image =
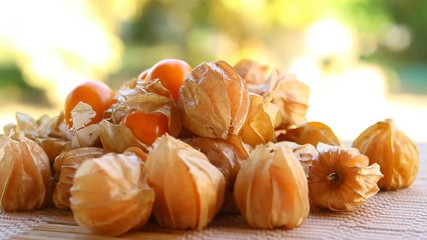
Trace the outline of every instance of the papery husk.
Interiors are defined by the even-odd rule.
[[[241,137],[240,137],[236,135],[229,135],[229,136],[225,141],[231,144],[234,148],[236,152],[236,154],[240,155],[242,159],[246,159],[248,158],[250,153],[253,149],[250,145],[247,144],[242,141]]]
[[[56,158],[54,162],[54,167],[55,173],[54,178],[56,181],[52,196],[53,202],[57,208],[66,209],[70,209],[70,202],[69,200],[71,196],[70,192],[71,186],[72,188],[75,173],[80,166],[83,162],[90,159],[99,157],[107,153],[107,151],[101,148],[95,147],[86,147],[82,148],[78,148],[65,151],[60,154]]]
[[[115,98],[119,104],[120,104],[135,96],[143,94],[151,93],[167,97],[172,98],[172,94],[170,92],[167,88],[163,86],[159,79],[134,79],[134,80],[122,86]],[[111,108],[115,108],[114,106]]]
[[[17,141],[19,131],[20,132],[24,132],[26,137],[34,141],[41,146],[47,155],[52,165],[55,158],[58,155],[65,149],[70,148],[71,144],[71,134],[68,130],[64,119],[64,115],[62,112],[57,116],[51,118],[47,115],[43,115],[38,119],[33,118],[32,116],[24,113],[16,112],[16,124],[9,124],[3,127],[5,135],[10,136]],[[11,135],[12,132],[16,134]]]
[[[383,176],[380,170],[379,165],[375,163],[370,165],[368,157],[362,154],[355,148],[347,148],[343,146],[331,146],[323,143],[319,143],[317,149],[319,153],[319,157],[313,160],[309,176],[309,192],[311,202],[316,206],[327,208],[334,211],[352,210],[361,205],[369,198],[375,195],[379,190],[377,183]]]
[[[309,176],[309,170],[313,160],[318,158],[319,154],[317,150],[313,145],[309,144],[298,144],[294,142],[284,141],[280,143],[283,144],[292,149],[295,155],[301,164],[307,177]]]
[[[74,177],[74,183],[71,189],[71,196],[70,201],[75,221],[81,226],[85,227],[95,234],[110,236],[118,236],[132,229],[139,229],[148,221],[151,214],[155,196],[153,189],[148,185],[146,176],[144,172],[144,164],[138,156],[131,152],[127,152],[122,154],[110,153],[106,154],[101,157],[85,161],[77,170]]]
[[[50,203],[51,195],[51,173],[49,159],[40,146],[33,141],[25,137],[24,132],[19,132],[17,141],[3,135],[0,139],[0,207],[6,211],[26,211],[39,209]]]
[[[145,162],[147,158],[147,156],[148,154],[140,148],[138,147],[130,147],[128,148],[122,153],[127,154],[134,154],[139,157],[141,161]]]
[[[308,195],[307,178],[301,165],[291,149],[284,144],[280,143],[275,144],[270,143],[266,145],[258,145],[251,153],[249,157],[237,175],[234,190],[234,197],[237,205],[246,222],[252,227],[263,229],[270,229],[276,227],[294,228],[302,224],[309,214],[310,206]]]
[[[128,100],[136,96],[146,94],[148,93],[155,94],[171,98],[173,96],[168,89],[163,86],[159,79],[146,79],[148,80],[136,78],[123,84],[119,90],[117,91],[117,95],[115,96],[116,102],[109,107],[104,114],[105,118],[110,119],[118,107]]]
[[[247,143],[253,147],[260,144],[264,144],[270,141],[274,138],[274,133],[275,118],[279,110],[276,106],[269,103],[270,99],[264,99],[260,96],[252,93],[248,96],[250,96],[250,106],[248,111],[248,115],[245,122],[240,130],[239,135],[245,143]]]
[[[135,87],[138,81],[142,80],[144,79],[140,79],[137,77],[138,78],[134,78],[126,81],[122,83],[120,87],[117,91],[118,95],[117,93],[115,97],[116,100],[118,96],[123,95],[119,93],[120,91],[125,90],[136,88]]]
[[[282,74],[277,71],[273,71],[271,75],[269,80],[270,88],[270,93],[272,98],[272,102],[278,106],[281,118],[280,117],[280,121],[277,122],[278,128],[285,129],[289,129],[298,127],[303,126],[306,122],[306,115],[309,105],[309,98],[310,90],[309,86],[302,82],[297,80],[295,76],[291,74]]]
[[[37,144],[41,146],[44,151],[47,155],[52,166],[55,159],[60,153],[66,150],[71,148],[71,141],[68,139],[48,138],[37,138],[33,140],[37,143]]]
[[[242,59],[237,63],[233,66],[238,73],[245,81],[250,92],[255,93],[259,95],[264,96],[268,93],[269,89],[269,75],[271,71],[270,67],[266,65],[262,65],[255,61],[250,59]]]
[[[231,143],[221,139],[214,139],[197,137],[188,141],[189,144],[206,155],[211,164],[218,168],[224,176],[225,180],[225,193],[224,202],[222,207],[221,212],[228,214],[238,213],[239,211],[235,205],[233,197],[233,191],[235,179],[238,172],[243,161],[247,159],[249,153],[240,154],[239,147]],[[244,148],[243,151],[247,151]]]
[[[395,190],[408,187],[413,183],[417,175],[419,167],[419,153],[416,144],[403,132],[399,129],[397,127],[392,119],[386,119],[385,121],[381,121],[369,127],[357,137],[352,146],[358,149],[362,153],[369,157],[370,164],[374,163],[378,163],[384,176],[378,183],[378,185],[381,189],[388,190]]]
[[[110,151],[121,153],[127,149],[131,147],[135,147],[143,149],[147,151],[148,146],[145,145],[138,140],[133,134],[131,130],[124,125],[118,124],[113,124],[104,119],[99,123],[100,137],[102,146],[105,150]]]
[[[165,87],[163,85],[159,79],[144,79],[146,80],[141,80],[137,81],[136,88],[140,89],[142,92],[147,93],[153,93],[171,98],[173,98],[173,97],[170,91]]]
[[[71,148],[92,147],[99,147],[101,146],[100,135],[100,130],[98,126],[98,123],[94,124],[92,124],[84,127],[75,132],[74,135],[71,140]]]
[[[15,116],[16,120],[16,124],[9,124],[4,127],[4,131],[5,135],[10,136],[12,129],[14,133],[24,132],[26,137],[33,140],[37,138],[52,138],[69,139],[69,133],[66,124],[64,120],[64,114],[61,112],[58,116],[52,117],[52,118],[45,114],[38,119],[33,118],[32,116],[21,112],[16,112]]]
[[[71,112],[72,125],[71,128],[72,135],[71,142],[71,148],[90,147],[96,147],[101,145],[100,138],[100,132],[97,124],[90,124],[92,120],[96,115],[96,112],[92,109],[91,105],[87,104],[83,102],[79,102],[73,109]]]
[[[185,143],[166,134],[158,138],[153,145],[153,148],[148,155],[146,160],[149,184],[154,188],[156,194],[156,198],[154,206],[154,215],[157,221],[161,226],[173,229],[185,230],[186,229],[202,229],[210,223],[221,207],[223,202],[225,186],[225,182],[223,174],[213,165],[212,165],[204,154]]]
[[[330,128],[326,124],[319,122],[308,122],[305,124],[297,128],[288,130],[283,134],[279,134],[276,141],[290,141],[295,142],[299,144],[310,144],[316,146],[320,142],[330,145],[339,146],[340,142],[338,138]]]
[[[309,98],[310,90],[309,86],[302,82],[297,80],[295,75],[282,73],[276,69],[271,69],[266,65],[262,65],[253,60],[243,59],[235,65],[236,70],[245,81],[250,91],[264,97],[268,95],[272,95],[272,103],[278,106],[280,115],[277,119],[275,128],[284,129],[292,129],[303,125],[307,122],[305,116],[309,106]]]
[[[134,111],[141,112],[145,114],[158,113],[165,115],[168,119],[169,134],[175,137],[178,136],[181,130],[182,126],[181,114],[177,106],[177,104],[172,98],[163,96],[153,93],[145,93],[143,94],[138,94],[129,98],[122,102],[114,106],[114,109],[112,109],[111,122],[115,124],[119,124],[124,117],[128,114]]]
[[[199,65],[190,72],[185,80],[180,92],[179,105],[183,114],[183,125],[192,132],[201,137],[218,138],[226,139],[230,133],[237,135],[245,121],[250,104],[248,91],[245,82],[231,66],[223,61],[217,61],[215,62],[206,62]]]

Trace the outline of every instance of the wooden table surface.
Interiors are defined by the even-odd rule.
[[[125,234],[120,238],[127,239],[232,239],[276,239],[280,238],[303,239],[427,239],[427,144],[418,144],[420,155],[420,169],[416,180],[411,187],[396,191],[380,192],[354,211],[337,213],[324,210],[312,210],[309,216],[301,226],[290,230],[285,229],[259,230],[249,228],[240,216],[218,216],[208,227],[201,231],[173,231],[162,228],[155,223],[150,223],[140,230]],[[61,212],[51,219],[47,217],[45,221],[37,226],[23,233],[13,235],[10,239],[112,239],[93,235],[87,230],[76,225],[70,212],[58,210],[49,210]],[[0,231],[7,231],[5,227],[0,223]],[[6,221],[7,217],[3,216]]]

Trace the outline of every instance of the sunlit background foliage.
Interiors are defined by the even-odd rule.
[[[203,0],[121,0],[40,0],[36,1],[16,0],[12,1],[0,0],[0,124],[13,121],[15,111],[29,112],[37,116],[45,112],[55,116],[60,111],[67,92],[78,83],[90,79],[97,79],[106,82],[116,89],[125,81],[137,76],[141,72],[162,58],[180,58],[195,66],[203,61],[224,60],[232,64],[243,58],[249,58],[294,74],[312,88],[311,106],[307,117],[311,120],[323,121],[332,127],[342,138],[350,140],[367,126],[386,117],[393,117],[414,139],[427,141],[427,132],[423,136],[415,125],[427,119],[426,103],[427,85],[427,1],[421,0]]]

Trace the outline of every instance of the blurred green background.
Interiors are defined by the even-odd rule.
[[[92,0],[68,0],[12,1],[0,0],[0,106],[1,118],[10,120],[17,107],[39,114],[43,111],[50,113],[59,112],[67,92],[78,83],[88,79],[97,79],[106,82],[116,90],[124,81],[135,77],[142,71],[163,58],[177,58],[185,60],[194,67],[203,61],[224,60],[232,64],[243,58],[250,58],[279,69],[296,74],[299,79],[309,84],[313,89],[314,99],[326,99],[321,96],[335,96],[318,86],[328,86],[328,82],[348,83],[336,79],[347,79],[350,85],[360,80],[360,92],[353,96],[372,97],[384,111],[376,118],[401,115],[397,110],[408,109],[425,112],[427,88],[427,1],[421,0],[254,0],[183,0],[179,1],[165,0],[110,0],[106,1]],[[320,106],[310,117],[334,123],[333,112],[324,111]],[[347,103],[357,105],[356,111],[364,110],[362,104],[370,105],[370,101],[354,102]],[[377,110],[367,108],[365,116]],[[337,127],[338,131],[345,131],[349,126]],[[373,118],[368,118],[363,124],[372,123]],[[346,139],[355,135],[342,133]],[[328,103],[340,102],[332,98]],[[418,130],[407,128],[412,133]],[[402,104],[413,104],[408,108]]]

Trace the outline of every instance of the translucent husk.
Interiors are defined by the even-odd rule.
[[[152,188],[148,185],[146,176],[144,172],[144,164],[137,154],[130,152],[126,152],[121,154],[113,153],[109,153],[97,158],[85,161],[77,170],[74,177],[74,183],[71,189],[71,196],[70,201],[75,221],[81,226],[85,227],[96,234],[112,236],[118,236],[132,229],[136,229],[140,228],[148,221],[151,214],[155,196]]]
[[[219,139],[214,139],[197,137],[187,141],[191,146],[205,154],[210,162],[221,171],[225,178],[225,193],[224,202],[221,211],[223,213],[238,213],[238,209],[235,205],[233,197],[233,190],[236,176],[238,172],[243,161],[246,160],[249,155],[247,148],[242,148],[243,145],[239,144],[235,144],[225,140]]]
[[[164,135],[156,140],[151,151],[148,155],[146,160],[149,184],[154,188],[156,194],[156,198],[154,206],[154,215],[158,223],[162,226],[173,229],[202,229],[210,223],[222,206],[224,195],[225,182],[223,174],[213,165],[212,165],[204,154],[185,143],[168,135]]]
[[[319,154],[318,158],[313,160],[309,175],[309,186],[310,200],[314,205],[326,208],[336,211],[351,210],[363,204],[369,198],[375,195],[379,190],[377,183],[383,176],[380,170],[379,165],[375,163],[370,165],[368,157],[362,154],[355,148],[347,148],[343,146],[331,146],[320,142],[317,147]]]
[[[270,73],[270,67],[266,65],[262,65],[255,61],[250,59],[243,59],[234,65],[234,67],[238,73],[245,81],[248,87],[248,90],[259,95],[264,96],[269,92],[269,86],[268,77]]]
[[[247,84],[250,91],[258,94],[264,97],[268,95],[272,95],[272,103],[279,107],[280,117],[277,119],[275,127],[282,129],[290,129],[304,125],[307,122],[305,116],[307,112],[308,108],[310,89],[305,83],[298,81],[294,75],[290,74],[284,74],[276,69],[270,70],[269,66],[262,65],[252,60],[245,59],[239,62],[235,65],[236,71],[240,74]]]
[[[387,190],[394,190],[410,186],[414,181],[417,175],[419,167],[419,153],[416,145],[405,133],[398,129],[392,119],[386,119],[385,121],[381,121],[369,127],[357,137],[352,146],[358,149],[362,153],[369,157],[370,164],[375,163],[379,164],[384,177],[378,182],[378,186],[382,189]]]
[[[7,211],[25,211],[39,209],[50,203],[51,195],[51,171],[48,157],[40,146],[33,141],[24,136],[24,132],[20,132],[16,141],[3,135],[0,138],[0,202],[1,208]]]
[[[119,103],[125,102],[127,100],[137,95],[145,94],[147,93],[151,93],[168,97],[172,99],[172,95],[168,89],[163,86],[159,79],[134,79],[124,84],[118,92],[117,96],[115,97]]]
[[[248,115],[245,122],[240,130],[239,135],[245,143],[247,143],[253,147],[260,144],[264,144],[270,141],[274,138],[274,129],[276,117],[278,110],[277,106],[274,105],[269,102],[272,99],[264,99],[260,96],[255,94],[250,94],[250,106],[248,111]]]
[[[37,143],[37,144],[41,146],[44,151],[47,155],[52,167],[56,157],[62,152],[66,150],[71,148],[71,141],[68,139],[48,138],[37,138],[33,140]]]
[[[164,96],[154,93],[139,93],[128,98],[114,105],[109,111],[111,111],[111,122],[115,124],[119,124],[122,119],[128,114],[132,112],[137,111],[147,114],[154,113],[159,113],[165,115],[168,119],[169,134],[175,137],[179,135],[182,125],[181,114],[178,108],[176,102],[172,98]]]
[[[89,147],[93,147],[100,146],[100,137],[99,139],[100,134],[98,124],[90,124],[92,119],[96,116],[96,112],[92,109],[91,105],[87,104],[83,102],[79,102],[73,109],[71,112],[72,124],[73,122],[70,132],[72,133],[71,144],[71,148]]]
[[[265,229],[270,229],[276,227],[294,228],[300,225],[307,218],[310,208],[306,175],[302,167],[291,148],[282,143],[270,144],[264,145],[258,145],[251,153],[249,157],[237,175],[234,190],[234,196],[237,205],[241,213],[246,221],[251,227]]]
[[[83,162],[90,159],[99,157],[106,153],[107,151],[101,148],[93,147],[85,147],[83,148],[78,148],[65,151],[56,157],[54,164],[55,175],[54,178],[56,182],[53,192],[52,198],[54,203],[57,208],[66,209],[70,209],[70,202],[69,200],[71,196],[70,192],[71,186],[72,188],[75,173],[80,166]]]
[[[310,88],[306,84],[302,82],[297,80],[295,76],[291,74],[285,75],[286,74],[281,74],[277,71],[273,71],[271,76],[270,85],[270,93],[272,97],[272,102],[278,106],[281,117],[281,121],[278,124],[279,128],[288,129],[298,127],[304,125],[306,122],[306,115],[309,105],[309,100]]]
[[[243,80],[238,74],[230,65],[223,61],[206,62],[199,65],[190,72],[185,80],[180,93],[179,105],[183,114],[183,125],[192,132],[200,137],[219,138],[226,139],[229,134],[237,134],[245,121],[249,107],[249,97],[247,87]]]
[[[71,134],[68,130],[64,119],[64,115],[62,112],[57,116],[51,118],[47,115],[42,115],[38,120],[29,115],[24,113],[16,112],[16,124],[9,124],[3,127],[5,135],[10,136],[16,140],[18,136],[17,134],[10,135],[13,133],[24,132],[26,137],[34,141],[41,146],[47,155],[52,165],[55,158],[58,155],[65,149],[70,148],[71,142],[70,143]]]
[[[326,124],[319,122],[308,122],[305,124],[297,128],[287,130],[285,134],[280,134],[277,138],[278,141],[291,141],[300,144],[310,144],[316,146],[320,142],[330,145],[340,146],[340,142],[337,137],[331,129]]]
[[[127,149],[131,147],[136,147],[147,151],[148,146],[140,142],[133,134],[131,130],[124,125],[117,124],[113,124],[104,119],[98,125],[100,133],[100,138],[102,146],[105,150],[110,151],[121,153]]]
[[[5,135],[10,135],[13,129],[13,133],[24,132],[26,137],[33,140],[36,138],[49,138],[47,137],[56,138],[67,139],[70,137],[67,128],[66,124],[64,120],[64,114],[61,112],[58,116],[51,118],[47,115],[42,115],[38,120],[29,115],[24,113],[16,112],[15,119],[16,117],[16,124],[9,124],[4,127],[4,131]]]

